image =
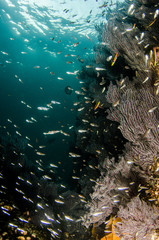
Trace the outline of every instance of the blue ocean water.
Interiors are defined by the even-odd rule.
[[[54,163],[61,162],[66,172],[64,175],[67,178],[70,173],[71,160],[68,156],[69,148],[69,144],[73,141],[72,130],[68,128],[74,126],[76,118],[76,110],[72,103],[78,101],[78,97],[75,91],[80,91],[80,84],[77,75],[81,68],[82,63],[78,60],[92,54],[93,45],[97,39],[94,34],[90,35],[91,41],[87,38],[84,32],[82,36],[83,27],[80,22],[75,26],[68,21],[65,16],[53,17],[54,10],[50,13],[46,6],[38,6],[38,4],[25,1],[1,1],[1,10],[0,17],[1,24],[0,55],[0,63],[1,79],[0,83],[1,95],[0,107],[1,117],[1,126],[6,126],[7,131],[14,135],[16,130],[25,138],[26,136],[30,138],[30,143],[34,149],[28,148],[26,150],[31,158],[36,159],[35,150],[40,145],[46,145],[45,152],[46,156],[41,156],[45,163]],[[43,133],[52,130],[59,130],[61,129],[71,135],[69,137],[58,134],[54,136],[44,136]],[[48,105],[53,100],[61,103],[59,104],[53,104],[51,108],[47,111],[39,111],[36,107]],[[74,90],[70,96],[65,93],[65,87],[69,86]],[[37,121],[32,123],[26,122],[27,118],[30,121],[32,116]],[[68,15],[64,11],[66,4],[61,5],[63,9],[62,14]],[[65,72],[73,72],[78,71],[74,76]],[[55,4],[53,0],[50,4],[53,9]],[[40,24],[46,27],[41,31]],[[91,21],[91,28],[94,28],[94,23]],[[12,123],[8,122],[7,119],[11,119]],[[72,25],[76,31],[71,29]],[[72,45],[78,43],[76,47]],[[17,124],[17,128],[13,126]]]
[[[21,214],[25,214],[26,209],[34,212],[33,217],[36,224],[41,226],[46,225],[39,222],[42,217],[41,212],[36,221],[36,206],[30,209],[29,201],[37,206],[38,202],[25,185],[20,187],[22,192],[24,191],[27,197],[24,201],[20,202],[21,197],[16,186],[16,179],[21,178],[33,184],[33,189],[37,189],[36,195],[42,189],[43,197],[47,199],[44,192],[50,185],[50,179],[48,179],[48,186],[38,187],[39,182],[32,179],[32,174],[39,175],[39,180],[45,177],[45,173],[53,178],[51,182],[64,185],[71,189],[76,188],[76,180],[72,180],[72,176],[76,175],[73,171],[73,158],[68,154],[76,148],[75,139],[75,133],[78,110],[75,104],[79,101],[79,95],[82,85],[79,76],[83,65],[89,64],[89,59],[94,58],[94,52],[93,48],[98,40],[95,25],[101,23],[105,18],[101,14],[105,7],[99,8],[105,2],[91,1],[58,1],[50,0],[46,1],[10,0],[0,1],[0,30],[1,34],[0,41],[0,132],[2,147],[5,145],[8,157],[4,166],[4,172],[8,177],[4,179],[3,185],[7,186],[8,192],[5,198],[9,205],[14,205],[21,206]],[[11,146],[16,151],[21,151],[21,156],[25,155],[24,159],[15,160],[10,153],[7,146]],[[16,226],[16,221],[11,218],[7,218],[7,214],[2,213],[4,224],[8,224],[11,220]],[[65,87],[71,87],[71,94],[67,94]],[[57,131],[57,134],[44,134],[50,131]],[[56,166],[51,170],[50,163]],[[52,232],[52,236],[57,235]]]

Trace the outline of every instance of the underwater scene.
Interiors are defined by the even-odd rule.
[[[159,240],[159,0],[26,0],[0,0],[0,240],[141,240]]]

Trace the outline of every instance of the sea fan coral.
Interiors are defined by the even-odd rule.
[[[94,187],[94,193],[90,194],[91,200],[87,205],[88,211],[83,218],[83,224],[88,228],[91,223],[95,223],[99,225],[105,221],[105,218],[111,214],[116,214],[118,210],[119,205],[124,205],[130,201],[131,196],[137,195],[138,184],[144,181],[144,176],[142,172],[137,168],[133,167],[131,164],[127,164],[124,158],[120,159],[119,163],[115,163],[114,159],[109,159],[107,158],[99,168],[101,172],[101,178],[97,179],[96,184]]]
[[[153,5],[154,1],[150,1],[151,4],[144,0],[136,1],[138,0],[130,1],[126,0],[124,7],[120,6],[115,15],[110,12],[108,14],[108,21],[103,28],[101,48],[97,47],[96,61],[108,70],[109,74],[101,75],[97,72],[97,79],[94,86],[98,91],[92,91],[92,87],[91,80],[88,84],[87,88],[90,93],[93,101],[100,102],[101,109],[96,109],[95,116],[97,120],[101,113],[105,116],[108,112],[107,118],[120,124],[118,127],[127,143],[121,157],[119,153],[110,160],[108,157],[109,150],[104,152],[103,157],[97,155],[96,158],[99,164],[98,166],[101,176],[97,179],[88,203],[86,204],[87,212],[83,218],[83,224],[87,227],[94,222],[97,226],[104,223],[106,218],[111,214],[117,215],[119,209],[126,209],[126,204],[132,204],[131,198],[138,196],[138,186],[154,187],[154,178],[151,170],[151,181],[148,180],[150,173],[150,168],[154,164],[154,160],[159,158],[159,137],[158,133],[159,119],[159,113],[158,109],[159,103],[158,57],[157,48],[158,50],[158,17],[159,13],[157,9],[158,5]],[[144,234],[140,234],[140,230],[134,230],[136,235],[130,235],[128,239],[133,239],[139,237],[139,239],[148,238],[158,224],[154,219],[155,227],[145,226],[143,230]],[[96,141],[96,137],[95,140],[84,146],[88,153],[94,154],[93,150],[97,148]],[[136,215],[140,216],[140,208],[147,208],[150,214],[155,210],[143,202],[139,208],[136,207]],[[107,147],[100,134],[97,131],[94,136],[98,136],[100,145],[104,151]],[[116,72],[119,62],[121,63],[120,74]],[[147,191],[140,196],[146,195],[145,199],[149,198]],[[124,240],[124,233],[129,231],[123,229],[122,236]],[[114,78],[109,76],[113,76],[113,69],[116,74]],[[99,86],[104,86],[104,92]],[[111,83],[107,91],[108,82]],[[106,102],[111,104],[110,109]],[[106,99],[101,98],[102,93]]]
[[[158,125],[159,123],[157,106],[159,105],[159,101],[157,96],[153,96],[149,91],[143,88],[137,90],[133,85],[131,89],[127,88],[123,94],[121,92],[118,86],[113,86],[111,83],[107,93],[107,98],[108,102],[112,103],[112,108],[108,112],[108,118],[111,120],[116,121],[120,123],[119,127],[123,135],[129,142],[127,149],[127,159],[131,158],[132,159],[134,158],[136,163],[138,163],[145,171],[148,166],[154,162],[154,158],[158,155],[159,149],[159,144]],[[118,104],[114,104],[118,101]]]
[[[128,29],[132,29],[133,27],[134,26],[129,24],[124,30],[122,25],[118,22],[114,21],[112,21],[107,24],[104,25],[103,36],[103,42],[109,43],[108,47],[110,48],[113,53],[117,53],[121,56],[124,57],[127,62],[134,70],[136,69],[141,70],[145,70],[146,65],[145,64],[145,57],[143,49],[143,47],[135,37],[134,35],[134,31],[128,31]]]
[[[149,206],[146,202],[142,201],[141,201],[139,197],[135,197],[128,203],[126,209],[122,206],[120,206],[118,214],[118,216],[122,219],[121,223],[116,223],[117,227],[118,231],[117,231],[122,237],[123,240],[128,240],[132,239],[141,240],[150,240],[152,235],[159,226],[159,210],[154,206]]]

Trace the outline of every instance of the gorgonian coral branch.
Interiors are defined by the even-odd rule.
[[[159,149],[159,139],[158,128],[159,124],[158,113],[158,100],[159,102],[158,96],[154,96],[146,89],[142,88],[137,91],[134,87],[126,89],[122,95],[121,91],[119,94],[119,87],[111,84],[108,90],[107,95],[107,101],[113,103],[117,101],[117,95],[119,98],[119,102],[117,106],[113,106],[108,110],[108,114],[107,118],[111,120],[116,121],[120,123],[119,127],[123,135],[129,142],[129,153],[129,157],[134,158],[136,162],[146,170],[149,165],[153,163],[154,157],[158,155]],[[118,95],[114,93],[118,91]]]
[[[117,232],[123,240],[135,239],[138,240],[150,240],[152,235],[159,226],[159,211],[155,206],[151,206],[146,203],[147,202],[141,201],[139,197],[135,197],[128,203],[126,209],[122,206],[120,206],[118,213],[118,217],[119,217],[123,220],[119,223],[117,223]]]

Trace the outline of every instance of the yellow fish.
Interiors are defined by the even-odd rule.
[[[99,102],[95,105],[94,110],[95,110],[99,107],[100,103],[100,101],[97,101]]]
[[[112,62],[111,65],[112,67],[114,65],[117,59],[118,55],[118,53],[116,53]]]

